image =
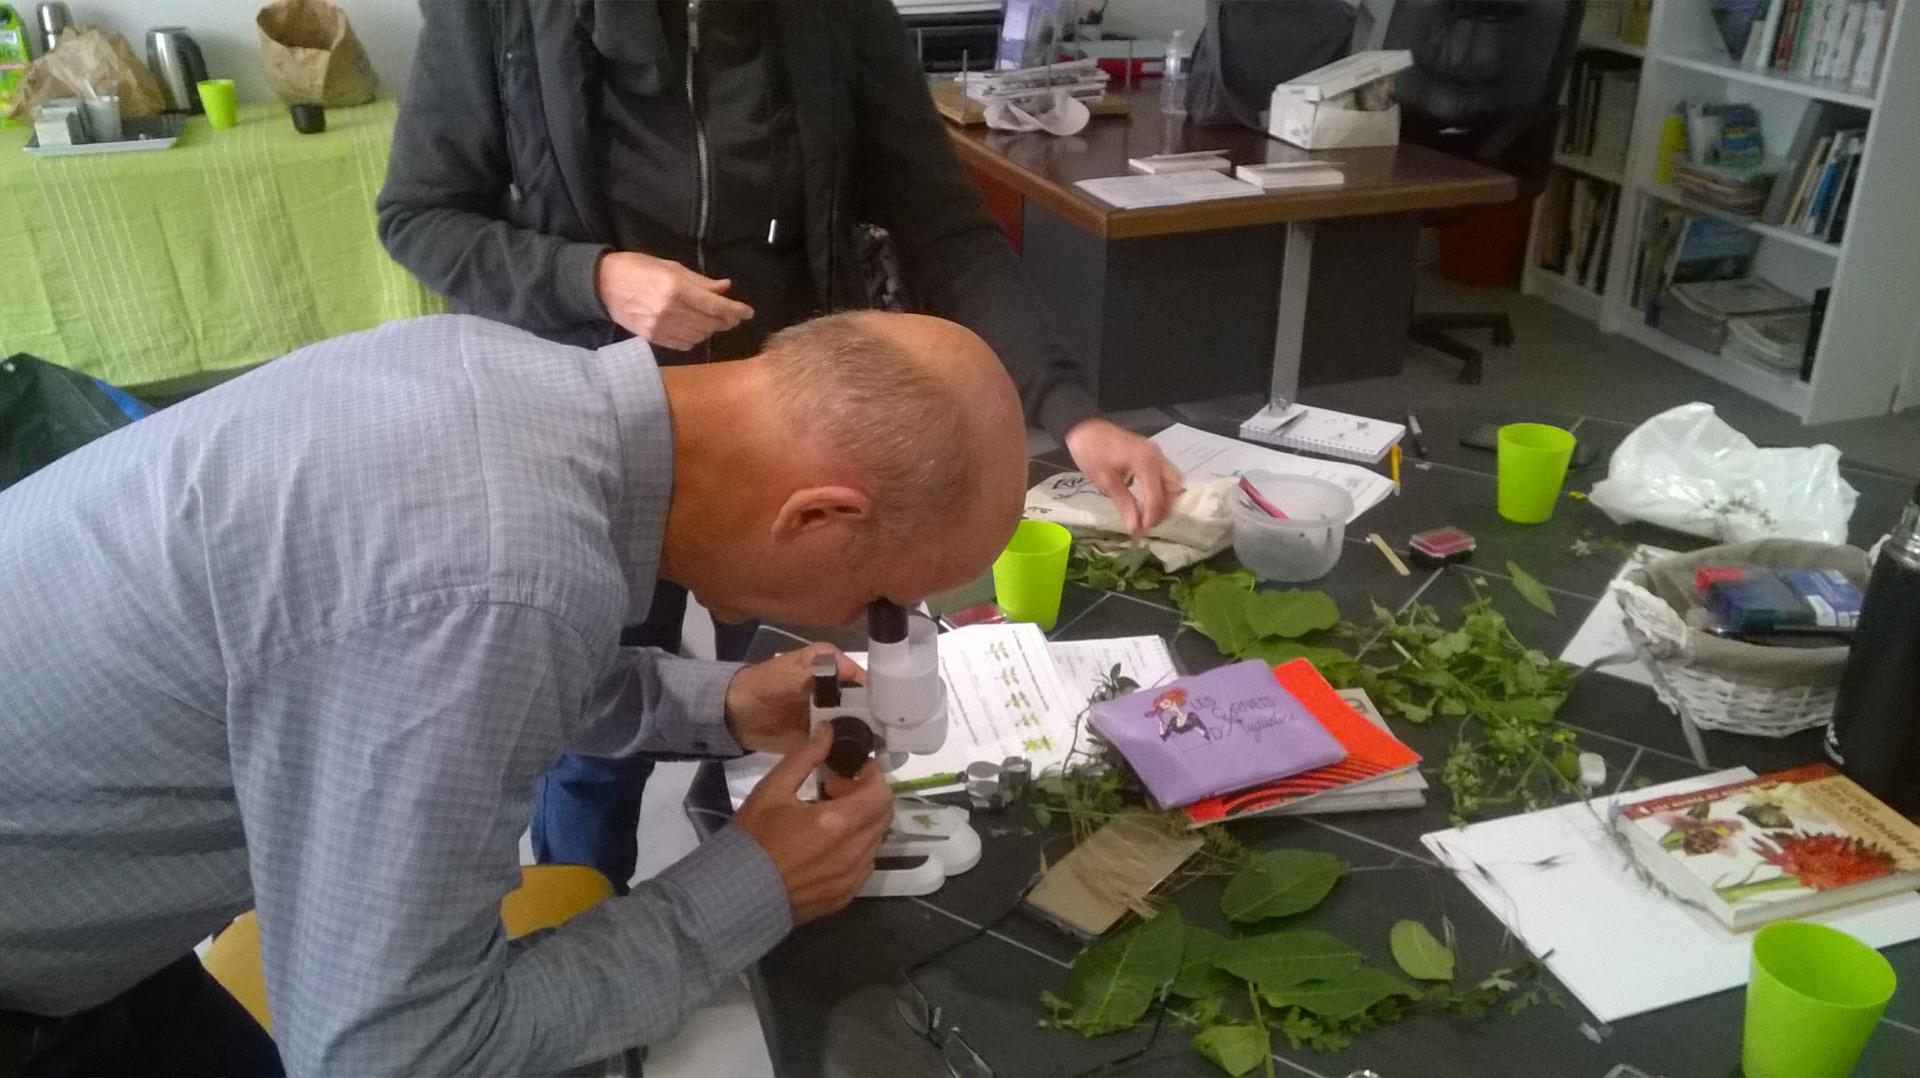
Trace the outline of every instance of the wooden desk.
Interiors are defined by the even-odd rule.
[[[1411,300],[1413,250],[1421,213],[1512,200],[1518,188],[1510,175],[1422,147],[1407,145],[1311,153],[1239,126],[1201,126],[1159,113],[1157,84],[1150,82],[1134,93],[1129,116],[1096,118],[1076,136],[1000,132],[981,126],[949,128],[959,158],[975,173],[1021,200],[1021,249],[1039,289],[1077,344],[1100,361],[1095,384],[1103,408],[1117,409],[1256,390],[1265,380],[1270,396],[1290,398],[1303,374],[1310,383],[1397,372]],[[1075,187],[1078,180],[1129,174],[1129,157],[1207,149],[1223,150],[1235,164],[1323,159],[1341,167],[1348,180],[1340,189],[1266,194],[1178,206],[1119,210]],[[1169,371],[1166,358],[1178,354],[1185,360]],[[1322,259],[1313,260],[1317,232]],[[1318,296],[1308,304],[1309,280]]]

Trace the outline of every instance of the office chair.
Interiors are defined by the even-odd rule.
[[[1518,180],[1520,200],[1531,201],[1546,184],[1557,139],[1561,87],[1578,40],[1585,0],[1396,0],[1390,17],[1383,47],[1412,51],[1414,66],[1398,77],[1397,94],[1402,110],[1402,139],[1509,172]],[[1412,341],[1461,360],[1460,382],[1478,385],[1482,379],[1482,352],[1453,336],[1454,331],[1489,330],[1496,346],[1511,345],[1514,333],[1505,313],[1415,313],[1409,332]]]

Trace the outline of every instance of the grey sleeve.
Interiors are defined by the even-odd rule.
[[[668,1035],[721,982],[770,949],[790,927],[791,912],[778,872],[750,835],[731,828],[625,898],[610,900],[556,929],[508,943],[499,920],[500,899],[519,882],[517,850],[536,777],[551,763],[593,689],[594,672],[578,634],[548,614],[526,606],[483,603],[439,604],[427,598],[405,615],[309,648],[262,670],[236,673],[232,698],[231,764],[246,834],[277,1046],[291,1074],[547,1073],[565,1070]]]
[[[515,325],[535,328],[608,320],[593,283],[598,259],[610,248],[516,226],[504,216],[515,181],[493,38],[493,11],[501,5],[463,0],[421,0],[423,23],[408,90],[397,120],[385,182],[376,203],[379,236],[391,256],[429,287],[463,307]]]
[[[1036,295],[1031,282],[962,168],[938,114],[897,12],[887,0],[858,0],[847,7],[853,30],[857,126],[854,165],[864,197],[863,212],[893,235],[910,291],[925,311],[962,323],[985,339],[1002,359],[1020,392],[1029,422],[1058,437],[1097,412],[1087,372]]]

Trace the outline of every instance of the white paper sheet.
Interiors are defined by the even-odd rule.
[[[1560,660],[1582,667],[1597,660],[1621,654],[1630,654],[1634,649],[1623,628],[1624,614],[1610,586],[1561,653]],[[1598,672],[1651,687],[1651,677],[1644,663],[1636,659],[1599,668]],[[1629,571],[1658,558],[1673,555],[1673,551],[1645,544],[1637,547],[1613,578],[1616,582]]]
[[[1423,835],[1422,841],[1537,956],[1546,955],[1545,964],[1599,1021],[1610,1022],[1745,984],[1749,975],[1751,933],[1734,933],[1712,918],[1644,887],[1605,831],[1610,797],[1592,800],[1592,814],[1579,803]],[[1920,895],[1909,892],[1804,918],[1842,930],[1877,948],[1920,937]],[[1706,788],[1754,776],[1749,768],[1738,768],[1635,791],[1621,799],[1631,801]],[[1537,861],[1557,856],[1553,867],[1537,867]]]
[[[1077,185],[1091,195],[1121,209],[1174,205],[1226,198],[1263,195],[1264,191],[1259,187],[1214,171],[1190,171],[1184,172],[1103,177],[1078,181]]]
[[[1349,523],[1390,495],[1394,489],[1390,478],[1357,465],[1302,456],[1266,448],[1176,423],[1152,436],[1169,460],[1189,478],[1235,477],[1249,470],[1308,476],[1336,484],[1348,492],[1356,507]]]
[[[1071,746],[1075,718],[1085,704],[1086,693],[1075,697],[1062,679],[1042,630],[1030,623],[972,626],[940,635],[938,660],[947,695],[948,728],[946,742],[937,753],[912,756],[888,778],[899,781],[961,771],[970,763],[983,760],[997,763],[1009,755],[1027,756],[1035,774],[1062,761]],[[725,767],[730,795],[736,808],[779,758],[768,754],[755,754],[729,761]],[[811,786],[802,789],[803,796],[812,796]],[[865,655],[854,655],[855,661],[864,663]]]
[[[1174,680],[1177,672],[1165,640],[1155,635],[1124,638],[1051,642],[1048,647],[1071,697],[1083,706],[1117,663],[1120,667],[1122,675],[1131,678],[1143,689]]]

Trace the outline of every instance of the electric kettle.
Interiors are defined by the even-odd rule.
[[[184,27],[162,27],[149,30],[146,37],[148,63],[162,87],[169,112],[201,113],[202,109],[196,84],[208,77],[205,61],[198,45]]]

